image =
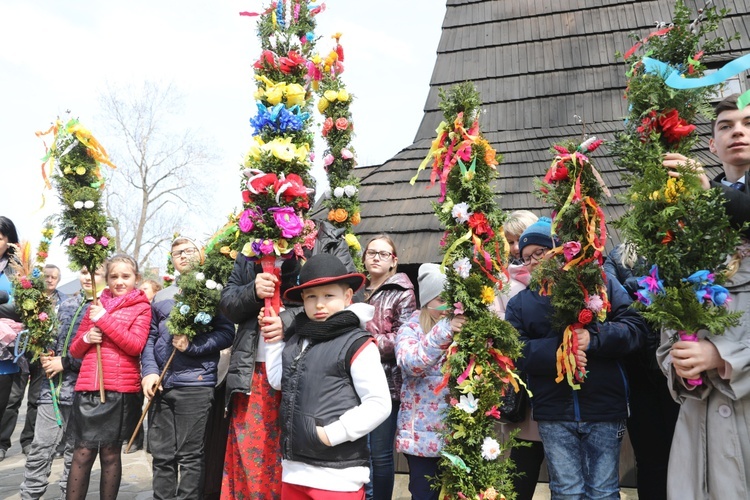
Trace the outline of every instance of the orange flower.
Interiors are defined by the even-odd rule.
[[[349,125],[348,119],[344,117],[340,117],[335,121],[335,125],[338,130],[343,131],[347,129]]]
[[[672,230],[668,230],[665,236],[661,241],[661,243],[666,245],[674,240],[674,233]]]
[[[334,210],[332,209],[328,212],[327,219],[330,221],[334,221]]]
[[[335,222],[342,223],[346,221],[348,217],[348,213],[345,209],[341,208],[337,208],[339,209],[335,209],[333,217]]]
[[[355,212],[357,213],[352,214],[351,219],[350,218],[352,224],[355,225],[359,224],[361,221],[361,217],[359,212]]]

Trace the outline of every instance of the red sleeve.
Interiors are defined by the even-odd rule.
[[[109,339],[119,347],[122,351],[131,356],[139,356],[143,350],[147,341],[149,333],[151,320],[151,305],[147,302],[141,302],[130,306],[128,313],[127,318],[120,319],[107,312],[100,318],[95,323]]]

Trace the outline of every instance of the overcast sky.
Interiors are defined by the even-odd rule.
[[[210,180],[216,208],[216,219],[190,223],[183,230],[204,235],[224,223],[227,214],[239,205],[238,166],[249,145],[251,131],[248,120],[254,113],[252,65],[260,53],[255,18],[241,17],[239,11],[258,11],[269,2],[230,0],[151,0],[65,1],[3,0],[0,4],[0,168],[2,175],[0,214],[10,217],[17,226],[20,238],[38,242],[41,221],[55,210],[54,193],[47,192],[47,204],[41,209],[43,185],[39,162],[44,153],[43,143],[33,132],[47,128],[55,118],[71,110],[107,148],[107,137],[96,131],[99,114],[97,98],[107,83],[117,86],[136,84],[149,80],[173,84],[184,97],[186,126],[198,130],[214,144],[220,161],[214,167],[215,177]],[[361,165],[380,164],[411,143],[421,120],[445,11],[445,3],[440,0],[383,0],[376,2],[327,0],[325,12],[318,16],[319,50],[327,52],[331,46],[330,35],[339,31],[346,55],[344,79],[349,91],[357,97],[351,109],[357,134],[353,142]],[[49,261],[65,267],[67,261],[62,248],[54,247]]]

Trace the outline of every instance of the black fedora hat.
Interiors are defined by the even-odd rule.
[[[284,294],[284,299],[296,302],[302,302],[301,295],[302,290],[313,287],[337,283],[345,283],[355,292],[362,287],[366,279],[364,275],[359,273],[348,273],[346,268],[342,262],[336,257],[330,254],[322,253],[313,256],[303,265],[299,275],[299,285],[288,289]]]

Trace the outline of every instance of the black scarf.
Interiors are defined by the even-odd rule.
[[[360,323],[359,317],[351,311],[347,310],[343,310],[332,315],[324,321],[311,321],[304,312],[297,315],[295,319],[294,333],[301,337],[316,341],[323,341],[332,339],[359,327]]]

